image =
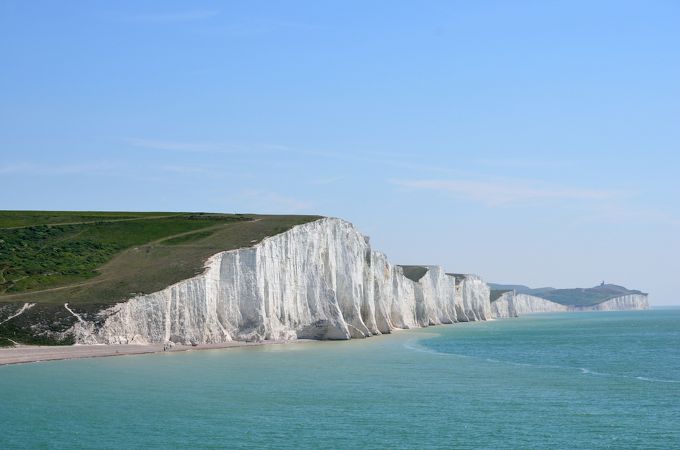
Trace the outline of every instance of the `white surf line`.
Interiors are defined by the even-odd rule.
[[[0,325],[1,325],[18,316],[35,305],[35,303],[25,303],[19,310],[19,311],[9,317],[1,322],[0,321]]]

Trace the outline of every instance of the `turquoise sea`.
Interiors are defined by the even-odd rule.
[[[667,449],[680,448],[680,310],[654,310],[650,311],[555,314],[405,331],[359,341],[302,343],[234,349],[49,362],[0,367],[0,448],[329,448],[652,448]]]

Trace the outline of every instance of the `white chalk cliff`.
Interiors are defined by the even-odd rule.
[[[180,343],[215,343],[231,341],[292,340],[300,338],[323,339],[345,339],[366,337],[402,329],[463,321],[484,320],[493,317],[489,300],[489,287],[476,276],[452,276],[435,266],[424,266],[425,273],[417,281],[407,278],[402,267],[390,264],[384,255],[371,249],[367,239],[349,223],[339,219],[325,218],[292,228],[288,231],[265,239],[253,247],[221,252],[208,259],[203,274],[174,284],[161,291],[132,298],[103,312],[99,323],[79,321],[72,329],[78,343],[161,343],[170,341]]]
[[[534,313],[553,312],[565,312],[569,310],[567,306],[538,297],[526,294],[515,294],[511,291],[505,293],[498,299],[490,304],[495,318],[515,317],[526,314]]]
[[[515,309],[514,303],[515,291],[507,291],[502,294],[495,300],[490,303],[491,313],[494,318],[509,318],[518,317],[519,315]]]
[[[648,297],[647,294],[630,294],[613,298],[595,305],[586,307],[573,307],[573,311],[607,311],[630,310],[644,310],[649,309]]]

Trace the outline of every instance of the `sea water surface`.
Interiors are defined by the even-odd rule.
[[[190,447],[263,448],[680,448],[680,310],[656,310],[635,312],[568,313],[426,328],[356,341],[287,344],[235,349],[48,362],[0,367],[0,448],[185,448]]]

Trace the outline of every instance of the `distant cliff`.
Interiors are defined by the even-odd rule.
[[[602,311],[625,310],[642,310],[649,309],[648,294],[641,293],[639,294],[628,294],[613,298],[596,305],[581,307],[577,306],[573,307],[573,310],[581,310],[588,311],[595,310]]]
[[[231,341],[288,340],[301,338],[322,339],[347,339],[389,333],[393,330],[464,321],[485,320],[492,317],[488,286],[476,276],[447,274],[437,266],[396,266],[389,263],[384,255],[371,249],[367,239],[349,223],[338,219],[324,218],[265,239],[252,247],[218,253],[208,259],[203,273],[151,294],[138,296],[101,312],[95,320],[79,320],[72,330],[79,343],[159,343],[169,341],[180,343],[210,343]]]
[[[526,314],[548,312],[565,312],[569,310],[568,306],[563,305],[538,297],[526,294],[516,294],[512,291],[504,293],[499,299],[491,303],[492,314],[497,318],[517,317]]]
[[[588,311],[640,310],[649,308],[647,294],[637,291],[630,291],[620,286],[610,285],[603,285],[587,289],[558,289],[548,288],[532,289],[521,285],[507,285],[489,284],[492,288],[492,298],[491,307],[492,313],[496,318],[515,317],[525,314],[548,312]],[[562,303],[552,300],[558,298]],[[510,286],[515,289],[505,290]],[[564,304],[570,301],[574,304]],[[528,294],[533,291],[535,295]]]

